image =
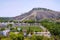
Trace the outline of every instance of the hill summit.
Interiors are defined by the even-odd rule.
[[[48,19],[60,19],[60,12],[59,12],[45,8],[34,8],[28,12],[18,16],[14,17],[15,20],[21,20],[19,21],[28,20],[35,20]]]

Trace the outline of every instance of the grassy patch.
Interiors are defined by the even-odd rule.
[[[23,26],[19,27],[23,29],[21,30],[26,30],[30,29],[31,31],[35,31],[39,32],[44,31],[39,27],[35,26],[31,26],[21,27]]]

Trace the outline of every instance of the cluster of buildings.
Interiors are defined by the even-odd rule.
[[[0,23],[0,27],[6,27],[8,23],[9,24],[12,24],[14,26],[23,26],[30,25],[28,26],[32,25],[36,26],[40,26],[40,24],[38,23],[28,24],[30,23],[18,23],[8,22],[6,23]],[[41,36],[45,36],[50,37],[51,36],[50,32],[34,32],[32,33],[38,36],[40,35]],[[12,30],[8,29],[5,29],[7,30],[0,31],[0,35],[4,35],[5,36],[9,35],[9,32]],[[25,36],[27,35],[27,31],[25,30],[23,30],[24,37]],[[28,35],[28,36],[32,36],[30,32]],[[21,28],[17,28],[17,30],[21,30]],[[17,34],[18,33],[20,32],[13,32]]]

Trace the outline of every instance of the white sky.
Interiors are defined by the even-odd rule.
[[[60,11],[60,0],[0,0],[0,17],[13,17],[19,15],[23,14],[22,13],[30,11],[32,8],[39,7],[51,9],[56,11]]]

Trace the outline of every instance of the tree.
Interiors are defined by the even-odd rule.
[[[13,25],[14,24],[7,24],[7,28],[11,28]]]
[[[24,40],[24,36],[21,34],[20,33],[16,34],[12,32],[10,34],[10,38],[13,40]]]

